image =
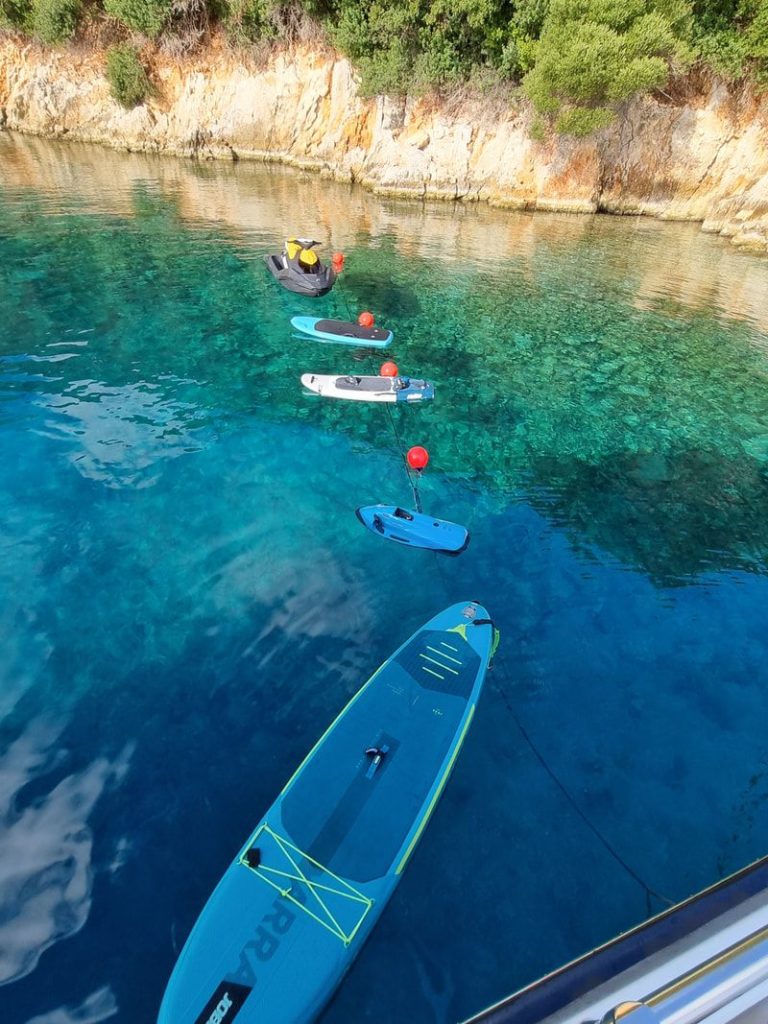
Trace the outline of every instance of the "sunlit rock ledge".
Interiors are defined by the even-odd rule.
[[[205,51],[182,61],[156,52],[148,54],[158,94],[144,105],[126,111],[111,98],[101,52],[69,49],[50,50],[8,34],[0,38],[0,125],[27,133],[102,143],[130,151],[159,152],[205,159],[244,159],[278,161],[343,181],[354,181],[380,195],[476,202],[516,209],[649,215],[662,218],[701,221],[704,230],[720,233],[746,249],[768,254],[768,99],[712,80],[686,84],[676,99],[644,97],[628,105],[615,125],[584,141],[552,136],[539,143],[530,137],[531,110],[524,100],[513,96],[504,104],[471,98],[440,104],[433,99],[360,98],[351,64],[332,53],[299,49],[276,52],[261,66],[215,42]]]

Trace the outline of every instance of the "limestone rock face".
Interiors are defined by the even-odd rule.
[[[441,104],[429,99],[360,98],[351,64],[333,54],[300,49],[275,53],[262,65],[256,65],[215,43],[202,54],[180,61],[158,53],[151,56],[156,95],[144,105],[126,111],[111,98],[102,53],[44,49],[7,34],[0,38],[0,126],[34,134],[105,143],[118,148],[209,158],[247,158],[280,161],[314,169],[339,179],[358,181],[378,193],[476,201],[511,207],[586,212],[638,213],[702,221],[704,229],[729,236],[736,244],[768,254],[768,98],[757,97],[748,89],[730,90],[720,82],[689,83],[680,99],[643,97],[628,105],[615,125],[584,141],[552,136],[541,142],[531,139],[531,110],[521,98],[502,104],[470,99]]]

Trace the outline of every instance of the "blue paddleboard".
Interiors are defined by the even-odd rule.
[[[304,316],[291,317],[291,325],[298,331],[316,340],[362,347],[386,348],[394,338],[393,332],[379,327],[365,328],[354,322],[331,319],[322,319]]]
[[[449,554],[460,554],[469,544],[469,534],[465,527],[448,521],[438,519],[427,514],[398,506],[381,504],[356,508],[357,518],[372,532],[387,539],[415,547],[423,548]]]
[[[209,898],[177,961],[163,999],[157,1024],[302,1024],[313,1021],[337,987],[387,903],[435,807],[467,733],[498,636],[483,607],[473,602],[453,605],[430,620],[391,656],[371,677],[321,737],[256,828]],[[442,851],[434,850],[438,870]]]

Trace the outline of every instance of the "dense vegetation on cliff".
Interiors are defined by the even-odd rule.
[[[502,81],[520,83],[544,122],[549,121],[558,130],[582,136],[612,121],[620,104],[639,92],[664,89],[670,77],[700,63],[731,79],[751,75],[759,84],[768,84],[768,0],[0,0],[0,24],[27,32],[50,44],[73,38],[81,22],[105,14],[126,28],[177,50],[198,44],[212,23],[222,23],[235,44],[251,45],[273,40],[294,40],[314,33],[328,39],[358,66],[363,93],[415,93],[468,82],[481,88]],[[140,78],[139,50],[122,47],[119,62],[122,77]],[[124,103],[126,94],[136,101],[136,89],[120,90],[112,80],[115,93]]]

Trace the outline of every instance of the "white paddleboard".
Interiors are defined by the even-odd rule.
[[[324,397],[336,398],[355,401],[397,403],[401,402],[407,404],[430,400],[434,397],[434,385],[429,382],[405,377],[370,376],[364,375],[323,375],[306,373],[301,376],[301,382],[307,389]]]

